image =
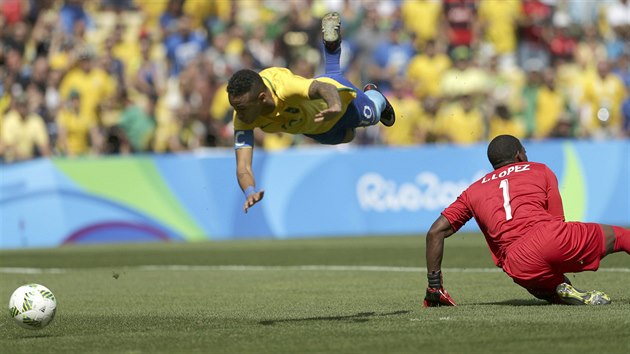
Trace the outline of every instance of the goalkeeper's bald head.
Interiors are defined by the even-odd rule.
[[[496,169],[511,163],[527,161],[527,157],[524,149],[519,139],[511,135],[499,135],[492,140],[488,146],[487,153],[488,158],[494,169]]]

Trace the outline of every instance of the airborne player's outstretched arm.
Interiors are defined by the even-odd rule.
[[[256,191],[255,184],[255,180],[252,169],[253,151],[253,147],[244,147],[236,149],[236,168],[237,178],[239,185],[246,196],[246,200],[243,207],[243,211],[247,213],[249,208],[264,198],[264,190]]]
[[[323,99],[329,107],[323,110],[315,115],[314,122],[321,122],[331,118],[341,112],[342,106],[340,97],[336,87],[332,84],[321,82],[314,80],[309,88],[309,98],[314,99]]]

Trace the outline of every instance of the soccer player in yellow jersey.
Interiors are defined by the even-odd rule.
[[[325,74],[314,79],[309,79],[293,74],[289,69],[274,67],[265,69],[259,73],[246,69],[238,71],[230,78],[227,88],[229,102],[234,109],[234,137],[236,153],[238,182],[246,197],[246,201],[243,208],[244,212],[263,198],[265,190],[256,190],[252,167],[254,141],[253,128],[259,128],[265,132],[284,132],[294,134],[303,134],[323,144],[338,144],[350,142],[354,138],[355,128],[374,125],[380,122],[387,126],[393,126],[395,119],[394,109],[373,83],[366,85],[362,91],[355,87],[350,81],[343,77],[340,69],[341,41],[340,29],[341,21],[338,13],[329,13],[322,19],[322,29],[324,45]]]

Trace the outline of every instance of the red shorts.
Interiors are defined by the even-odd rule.
[[[563,222],[558,221],[545,224],[536,228],[510,246],[503,263],[503,269],[515,282],[525,288],[536,297],[542,298],[555,297],[555,287],[564,281],[564,274],[586,271],[594,271],[598,269],[603,252],[604,254],[605,236],[600,225],[595,223]]]

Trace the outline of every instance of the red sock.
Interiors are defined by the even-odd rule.
[[[625,251],[626,253],[630,254],[630,230],[625,229],[617,226],[613,226],[614,233],[616,238],[613,252]]]

